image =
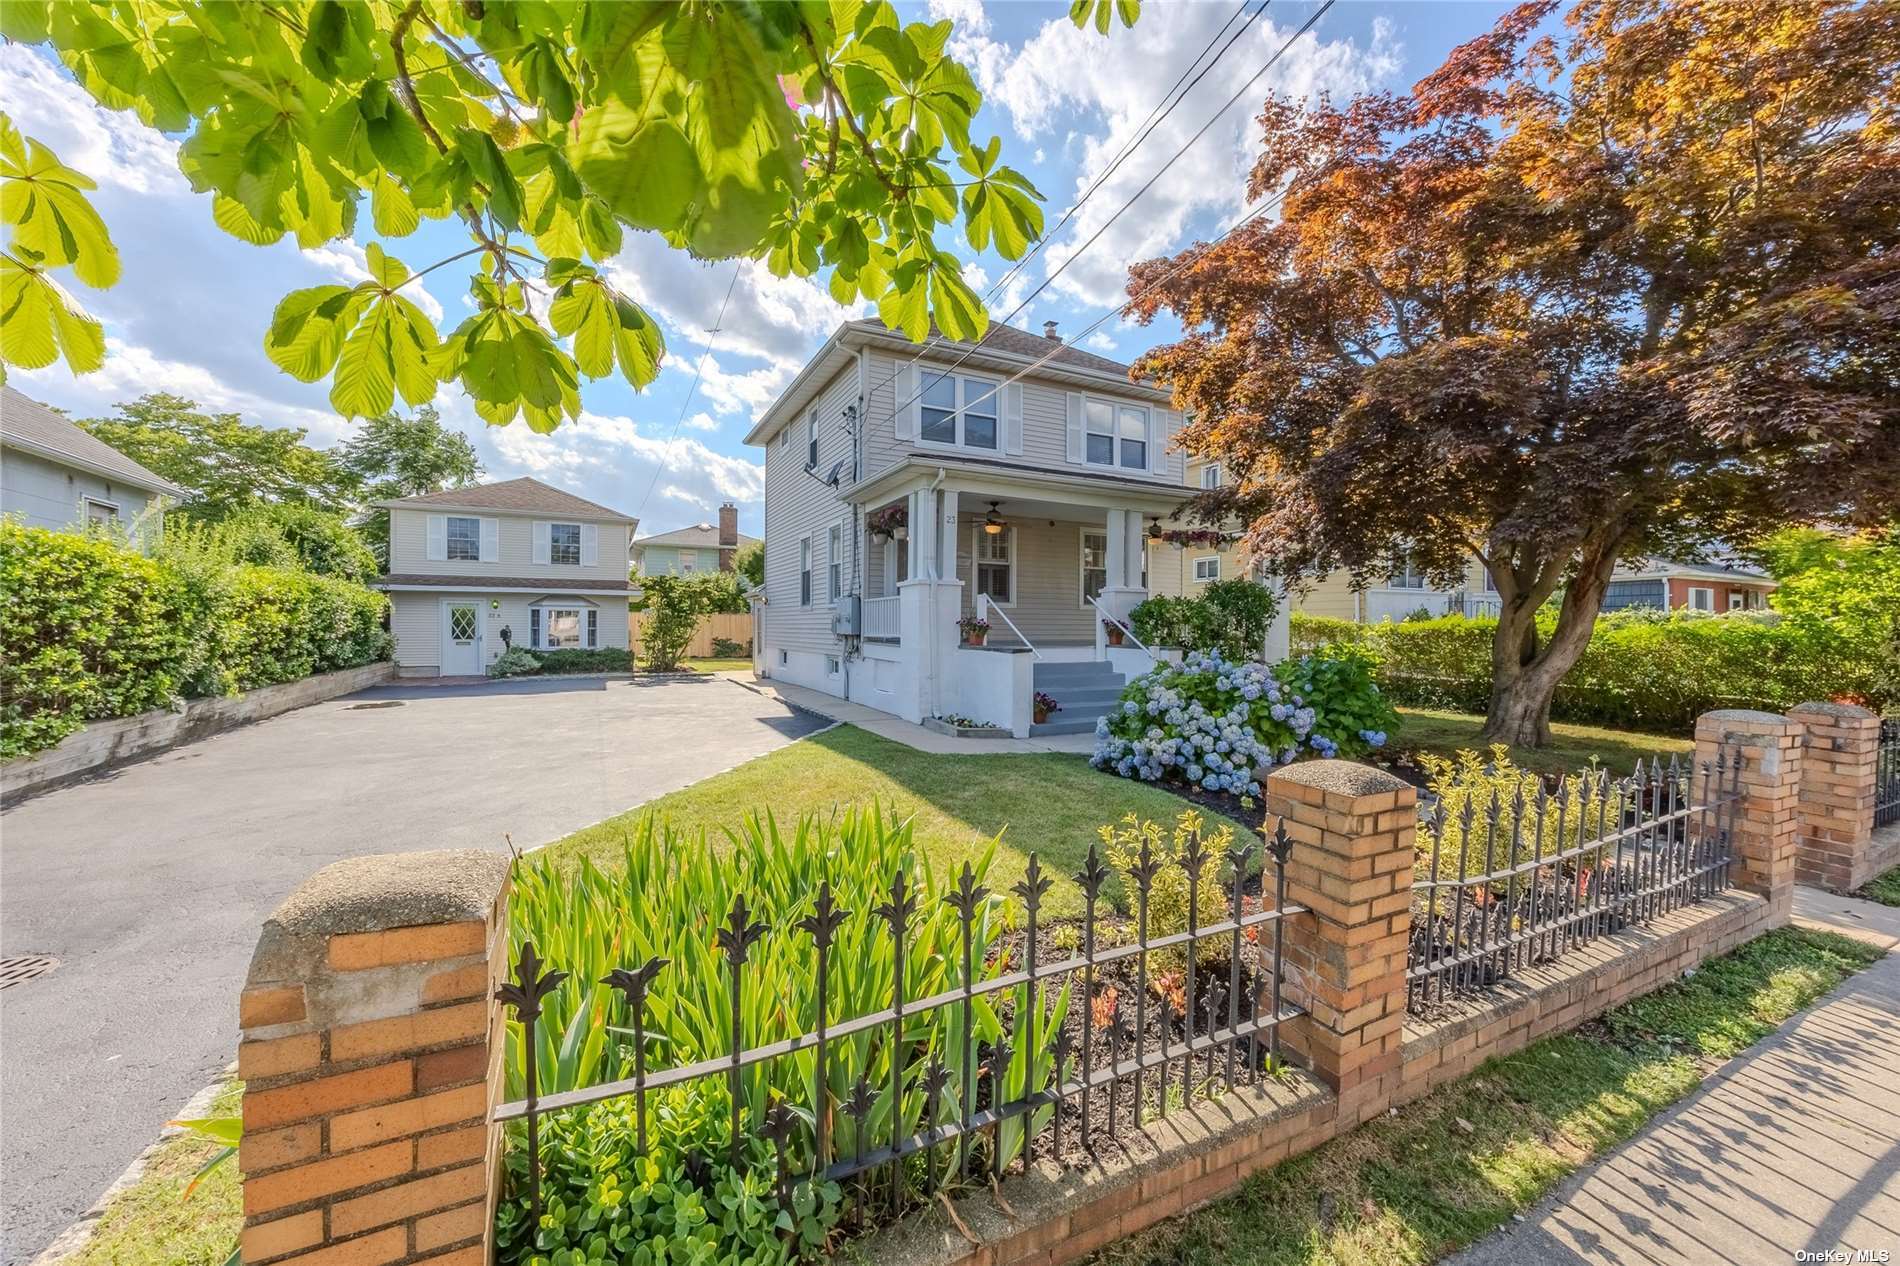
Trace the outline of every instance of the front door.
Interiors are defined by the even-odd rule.
[[[452,600],[443,603],[443,633],[440,672],[447,676],[468,676],[480,674],[483,670],[481,637],[478,604],[472,601]]]

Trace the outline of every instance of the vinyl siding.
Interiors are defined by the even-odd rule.
[[[483,668],[502,654],[501,629],[508,628],[516,645],[530,647],[531,607],[540,597],[564,597],[558,587],[550,587],[548,594],[485,594],[473,586],[467,591],[400,591],[391,594],[391,629],[396,639],[396,662],[403,673],[433,673],[439,670],[443,601],[453,598],[476,600],[482,617]],[[589,602],[598,610],[596,647],[625,649],[628,645],[627,601],[621,595],[574,595],[575,605],[584,610]]]
[[[643,549],[638,567],[638,575],[681,575],[684,558],[691,556],[695,575],[719,571],[719,550],[715,548],[690,548],[674,546],[650,546]]]
[[[1182,454],[1168,453],[1165,471],[1155,474],[1071,463],[1067,456],[1067,385],[1023,378],[1023,452],[1014,455],[1002,447],[995,451],[969,449],[898,439],[894,372],[910,360],[867,351],[863,356],[869,390],[864,478],[870,478],[913,453],[959,455],[1027,464],[1065,473],[1098,473],[1137,476],[1162,485],[1176,485],[1183,479]],[[1091,387],[1085,394],[1147,408],[1158,416],[1166,409],[1147,400]],[[912,370],[916,374],[950,369],[955,360],[921,362]],[[1006,376],[984,372],[973,376],[1000,383]],[[1161,434],[1164,447],[1173,437]]]
[[[806,474],[806,419],[800,416],[784,429],[791,439],[783,444],[776,435],[767,446],[765,457],[765,642],[771,649],[836,654],[840,644],[831,632],[831,610],[826,593],[828,531],[831,526],[843,522],[845,592],[854,591],[852,544],[858,526],[850,506],[820,480]],[[840,482],[849,482],[851,445],[842,420],[845,407],[857,404],[859,387],[856,369],[847,368],[826,385],[817,400],[819,453],[816,475],[823,476],[837,461],[847,462]],[[813,603],[800,606],[799,543],[807,534],[812,537]]]
[[[596,563],[590,567],[533,563],[533,525],[537,522],[575,522],[555,515],[526,515],[488,511],[397,509],[391,510],[390,574],[533,577],[547,576],[550,586],[558,586],[561,578],[626,579],[630,523],[598,522]],[[494,563],[462,560],[430,560],[427,556],[427,524],[431,514],[497,519],[499,558]]]
[[[1081,539],[1085,531],[1103,532],[1104,526],[1057,520],[1052,528],[1046,519],[1011,526],[1014,556],[1014,603],[1003,609],[1029,639],[1038,644],[1093,643],[1096,615],[1093,607],[1085,607],[1082,600]],[[957,576],[964,582],[963,599],[965,614],[973,614],[976,595],[973,556],[980,515],[960,517],[957,545]],[[990,636],[999,643],[1016,644],[1007,624],[994,620]]]
[[[9,448],[0,453],[0,510],[27,526],[55,530],[83,527],[87,520],[83,500],[91,498],[117,506],[119,523],[129,530],[137,525],[151,529],[157,525],[144,519],[159,499],[157,495],[83,470],[67,467],[37,455]]]

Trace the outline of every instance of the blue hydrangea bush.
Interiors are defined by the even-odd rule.
[[[1180,666],[1165,665],[1131,682],[1116,708],[1097,722],[1093,765],[1144,781],[1180,780],[1212,792],[1259,796],[1256,770],[1290,763],[1305,754],[1333,757],[1358,757],[1384,745],[1398,718],[1372,678],[1370,659],[1350,651],[1328,656],[1310,655],[1273,665],[1225,659],[1218,651],[1191,652]]]

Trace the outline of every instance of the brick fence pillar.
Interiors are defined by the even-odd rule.
[[[1796,859],[1796,880],[1842,893],[1853,890],[1872,877],[1871,850],[1876,789],[1875,783],[1880,721],[1871,711],[1852,705],[1808,701],[1790,710],[1787,718],[1802,729],[1805,739],[1798,802],[1799,830]]]
[[[488,1259],[499,1131],[490,1123],[500,1072],[499,1009],[490,1005],[497,965],[505,958],[506,858],[479,851],[443,851],[351,859],[325,867],[291,894],[264,926],[240,1002],[239,1075],[246,1082],[240,1155],[245,1219],[240,1248],[246,1266],[380,1266],[426,1262],[434,1266],[482,1266]]]
[[[1739,802],[1732,811],[1732,877],[1736,887],[1763,895],[1769,902],[1771,922],[1784,922],[1791,911],[1799,821],[1798,808],[1803,766],[1803,727],[1781,715],[1750,710],[1717,710],[1698,717],[1695,735],[1698,782],[1702,763],[1713,766],[1723,752],[1731,763],[1740,755]]]
[[[1288,1027],[1287,1042],[1338,1095],[1341,1129],[1378,1113],[1390,1099],[1399,1070],[1405,1002],[1416,813],[1416,789],[1384,771],[1347,761],[1323,760],[1297,764],[1271,774],[1266,785],[1267,810],[1284,818],[1293,845],[1287,868],[1288,901],[1313,912],[1287,921],[1287,960],[1299,1000],[1309,1014]]]

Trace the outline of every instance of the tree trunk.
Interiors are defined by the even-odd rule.
[[[1618,540],[1608,540],[1586,547],[1563,599],[1556,628],[1541,649],[1536,642],[1535,608],[1525,596],[1502,610],[1492,647],[1493,681],[1486,721],[1480,736],[1486,743],[1500,742],[1520,747],[1542,747],[1550,745],[1550,710],[1556,688],[1586,648],[1615,563]]]

